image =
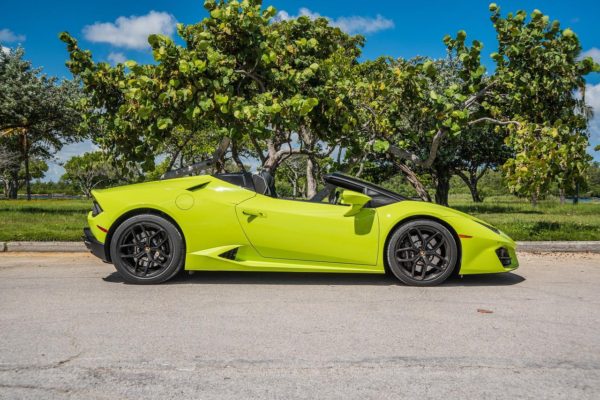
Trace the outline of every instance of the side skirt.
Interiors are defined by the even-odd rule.
[[[255,254],[253,258],[241,259],[236,258],[237,250],[246,246],[240,245],[229,245],[188,253],[186,256],[186,261],[185,270],[226,271],[283,272],[312,272],[335,273],[358,273],[381,274],[385,273],[383,266],[363,265],[336,263],[328,263],[313,261],[306,261],[266,258],[261,257]]]

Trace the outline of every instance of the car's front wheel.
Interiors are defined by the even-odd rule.
[[[150,214],[143,214],[134,216],[126,220],[118,226],[112,236],[110,247],[111,260],[124,280],[130,283],[143,284],[152,284],[161,283],[174,277],[183,267],[185,252],[183,237],[174,224],[161,216]]]
[[[452,273],[457,263],[458,254],[456,242],[452,234],[443,224],[430,220],[413,220],[397,228],[389,239],[386,251],[387,262],[390,270],[399,280],[408,285],[419,286],[431,286],[439,284],[446,280]]]

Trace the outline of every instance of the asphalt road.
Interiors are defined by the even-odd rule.
[[[436,288],[408,288],[385,276],[228,273],[196,273],[159,286],[124,285],[111,267],[83,254],[0,254],[0,399],[32,398],[135,399],[195,398],[200,399],[358,399],[439,398],[600,399],[600,255],[521,255],[522,267],[513,274],[458,278]]]

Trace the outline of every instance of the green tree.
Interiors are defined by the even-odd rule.
[[[227,136],[235,142],[243,141],[257,145],[265,140],[267,146],[262,165],[273,170],[282,160],[284,155],[299,152],[289,146],[288,134],[297,129],[302,118],[314,108],[318,100],[300,93],[282,89],[282,82],[308,78],[318,66],[290,65],[275,49],[279,50],[280,34],[271,20],[276,11],[270,6],[262,10],[260,1],[208,1],[204,5],[211,15],[197,24],[178,27],[178,32],[186,45],[180,47],[167,37],[155,34],[149,37],[155,60],[155,64],[141,65],[130,62],[113,67],[106,63],[94,63],[90,52],[81,50],[74,39],[64,32],[60,38],[68,44],[71,59],[67,64],[73,74],[82,78],[86,92],[90,94],[90,102],[84,105],[86,125],[103,125],[106,129],[94,140],[112,155],[143,163],[145,169],[152,170],[155,155],[160,152],[162,144],[176,131],[194,137],[208,128],[215,130],[218,137]],[[286,51],[291,52],[317,45],[314,40],[299,40],[295,42],[285,42]],[[265,148],[259,146],[255,150],[260,156]]]
[[[23,164],[27,191],[27,199],[31,198],[30,182],[32,178],[31,167],[32,159],[44,160],[49,158],[66,143],[79,139],[79,128],[80,116],[74,106],[81,99],[78,83],[69,81],[58,82],[56,78],[46,76],[24,59],[24,49],[19,48],[9,52],[0,52],[0,136],[16,138],[20,164]]]
[[[87,152],[80,156],[74,156],[62,165],[66,171],[60,179],[64,182],[78,188],[87,198],[90,198],[92,189],[109,186],[111,184],[116,183],[122,180],[118,171],[107,162],[106,157],[103,153],[99,151]]]
[[[18,190],[19,156],[18,150],[14,144],[16,141],[11,138],[6,138],[0,137],[0,180],[2,181],[4,196],[8,198],[16,198]]]
[[[515,152],[515,157],[508,160],[504,167],[510,189],[515,193],[530,196],[533,204],[545,194],[553,181],[557,181],[560,191],[570,190],[580,182],[590,158],[587,154],[588,138],[587,129],[588,117],[585,111],[585,98],[579,99],[575,96],[575,91],[585,89],[585,76],[591,72],[600,72],[600,66],[589,57],[579,60],[581,48],[578,38],[571,29],[561,29],[559,21],[552,21],[536,9],[529,15],[524,11],[508,14],[503,18],[496,4],[491,4],[492,20],[498,36],[498,50],[492,56],[496,63],[494,81],[496,85],[490,108],[491,115],[511,113],[523,123],[509,135],[508,142]]]
[[[29,167],[27,171],[24,164],[20,162],[20,155],[17,153],[10,153],[4,163],[0,161],[0,181],[2,184],[5,198],[16,199],[18,196],[18,191],[27,185],[27,180],[38,179],[43,178],[48,170],[48,166],[44,159],[39,159],[34,156],[30,158]],[[4,141],[0,140],[0,146]],[[0,150],[0,158],[2,158],[1,152]]]
[[[578,60],[580,48],[577,38],[571,30],[560,31],[558,22],[549,23],[548,17],[535,10],[528,22],[524,11],[501,18],[497,5],[491,4],[492,20],[499,39],[498,51],[491,55],[496,62],[496,71],[488,77],[480,59],[482,44],[476,40],[467,46],[465,31],[460,31],[454,38],[447,36],[444,40],[448,48],[448,62],[419,58],[412,60],[393,60],[386,58],[362,64],[362,78],[356,86],[355,96],[359,112],[359,127],[369,140],[362,142],[392,154],[421,197],[428,200],[429,195],[414,173],[415,169],[430,169],[441,148],[454,138],[484,123],[497,125],[508,130],[508,144],[516,153],[504,165],[508,183],[514,192],[538,196],[556,179],[563,188],[575,185],[587,163],[587,121],[582,108],[583,101],[575,98],[575,90],[584,86],[584,76],[600,68],[591,58]]]
[[[505,130],[498,130],[490,126],[484,125],[475,129],[467,129],[461,137],[456,152],[457,155],[454,160],[451,167],[455,174],[458,175],[468,188],[474,202],[483,202],[483,197],[478,187],[480,180],[491,170],[498,170],[512,155],[512,149],[505,144],[505,140],[507,136]]]
[[[586,178],[588,189],[587,195],[594,197],[600,197],[600,162],[594,161],[596,162],[591,163],[586,173]]]

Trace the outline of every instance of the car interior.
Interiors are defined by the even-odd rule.
[[[406,199],[406,197],[366,181],[337,172],[325,175],[323,179],[325,187],[309,200],[281,198],[284,200],[305,201],[312,202],[326,202],[330,204],[340,204],[341,195],[344,190],[350,190],[364,194],[372,198],[364,207],[370,208],[374,208],[398,202]],[[274,177],[267,171],[263,171],[253,174],[248,172],[216,174],[212,176],[227,182],[256,192],[260,194],[274,198],[279,198],[276,193]]]

